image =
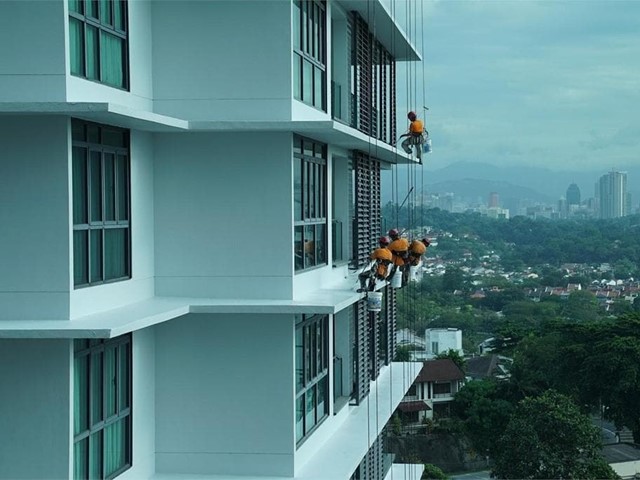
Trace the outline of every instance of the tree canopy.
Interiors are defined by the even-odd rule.
[[[491,474],[497,478],[520,479],[613,479],[618,477],[602,458],[599,452],[601,445],[597,428],[593,426],[588,416],[582,414],[570,398],[554,391],[548,391],[538,397],[528,397],[521,401],[507,424],[504,432],[499,438],[493,455],[494,465]]]

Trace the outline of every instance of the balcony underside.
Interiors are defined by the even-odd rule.
[[[247,132],[295,132],[325,143],[351,150],[359,150],[386,163],[395,164],[405,164],[416,163],[416,160],[399,149],[391,146],[342,123],[331,120],[305,121],[277,121],[273,122],[251,121],[244,122],[232,121],[228,122],[216,121],[190,121],[158,114],[142,110],[137,110],[113,103],[71,103],[67,102],[25,103],[0,103],[0,115],[64,115],[116,126],[152,132]]]

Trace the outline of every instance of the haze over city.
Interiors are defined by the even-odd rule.
[[[424,12],[412,12],[414,16],[424,16],[424,28],[416,21],[407,25],[419,47],[423,44],[424,71],[406,64],[398,66],[399,104],[414,105],[424,117],[433,142],[433,151],[427,159],[427,171],[461,161],[482,162],[497,165],[539,166],[555,170],[592,170],[601,174],[613,168],[621,169],[640,164],[640,126],[636,106],[640,105],[640,60],[640,38],[637,27],[640,22],[640,2],[630,1],[433,1],[424,3]],[[392,2],[399,12],[407,2]],[[422,111],[422,101],[430,110]]]

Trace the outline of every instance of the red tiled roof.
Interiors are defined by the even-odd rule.
[[[428,360],[423,362],[423,366],[419,374],[414,383],[422,383],[432,381],[440,381],[463,380],[465,377],[462,371],[452,360],[447,358],[448,359],[442,359]]]
[[[409,413],[419,411],[432,410],[424,401],[420,400],[418,401],[401,402],[398,407],[399,410],[405,413]]]

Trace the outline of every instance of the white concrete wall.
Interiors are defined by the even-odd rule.
[[[66,34],[65,0],[26,1],[22,0],[2,0],[0,6],[0,102],[51,101],[63,101],[65,96],[65,75],[68,70],[65,66]]]
[[[155,148],[155,212],[156,294],[161,295],[228,298],[291,298],[293,266],[292,173],[292,141],[289,133],[240,134],[236,133],[197,133],[191,134],[157,134]]]
[[[132,345],[132,358],[133,362],[132,381],[132,395],[133,445],[132,452],[133,456],[132,467],[117,478],[120,480],[137,480],[151,477],[155,472],[155,358],[156,353],[155,346],[155,331],[152,327],[133,332]]]
[[[454,329],[425,329],[425,341],[427,353],[438,354],[446,352],[449,350],[457,350],[461,355],[463,354],[462,345],[462,331]],[[432,348],[432,342],[438,342],[438,351],[434,352]]]
[[[71,287],[70,200],[68,119],[39,116],[0,117],[0,143],[2,150],[0,157],[0,223],[2,230],[0,237],[0,320],[45,319],[63,319],[69,316],[69,292]]]
[[[291,6],[290,1],[233,0],[209,2],[184,0],[180,1],[153,1],[153,73],[155,108],[156,112],[192,120],[289,120],[291,116],[291,61],[292,49],[290,28]]]
[[[153,95],[152,84],[152,38],[151,15],[151,2],[146,0],[128,1],[128,12],[129,16],[128,33],[130,87],[128,91],[116,88],[67,74],[67,102],[111,102],[131,108],[152,111],[153,107],[152,100]],[[69,51],[67,38],[65,51],[67,55]],[[69,72],[68,65],[65,71]]]
[[[191,314],[154,327],[156,331],[156,469],[158,473],[264,475],[292,476],[293,472],[294,432],[294,336],[293,315],[199,315]]]
[[[154,296],[154,195],[153,174],[154,170],[153,159],[154,150],[153,137],[150,133],[132,130],[130,138],[131,192],[131,215],[132,279],[73,290],[71,296],[71,319],[115,308],[146,299]]]
[[[72,409],[71,364],[72,352],[69,340],[15,340],[1,339],[0,344],[0,478],[11,479],[67,479],[71,477],[72,425],[71,413]]]

